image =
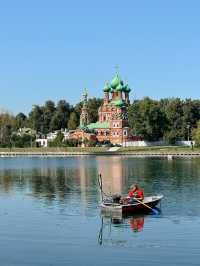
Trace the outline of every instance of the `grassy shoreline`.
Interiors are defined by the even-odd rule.
[[[177,154],[199,154],[200,156],[200,148],[197,148],[191,149],[191,147],[166,146],[165,146],[157,146],[153,147],[123,147],[116,151],[109,152],[109,148],[105,147],[88,147],[82,148],[78,147],[56,148],[49,148],[51,147],[45,148],[10,148],[12,149],[6,148],[0,148],[0,153],[1,155],[5,154],[9,155],[10,154],[12,155],[16,153],[17,155],[24,154],[39,154],[43,155],[49,154],[53,155],[60,154],[69,154],[67,153],[74,154],[79,154],[77,153],[84,154],[114,154],[118,155],[117,154],[121,155],[126,154],[134,154],[138,155],[143,154]]]
[[[129,153],[130,152],[145,152],[150,153],[148,152],[166,153],[200,153],[200,148],[195,147],[195,148],[181,146],[152,146],[150,147],[124,147],[119,150],[121,152]]]
[[[107,150],[107,148],[101,147],[88,147],[84,148],[78,147],[66,147],[68,148],[60,147],[50,147],[46,148],[10,148],[0,148],[0,153],[15,153],[13,152],[20,153],[54,153],[77,152],[92,152],[90,153],[96,152],[94,153],[102,152],[106,152]]]

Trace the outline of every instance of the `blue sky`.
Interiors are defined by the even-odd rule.
[[[90,96],[101,97],[103,84],[111,79],[115,73],[115,66],[118,65],[121,77],[127,81],[133,90],[131,95],[132,99],[147,96],[157,99],[165,97],[199,98],[200,76],[200,1],[170,0],[166,1],[156,0],[144,0],[140,1],[132,0],[117,1],[109,0],[94,1],[42,0],[29,1],[25,0],[7,0],[0,2],[0,107],[16,113],[20,111],[27,113],[31,110],[32,104],[42,104],[49,99],[56,101],[60,99],[65,99],[73,104],[79,101],[82,90],[86,87],[89,91]]]

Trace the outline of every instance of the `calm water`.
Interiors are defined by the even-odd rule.
[[[179,159],[171,161],[164,159],[137,159],[129,157],[100,157],[66,158],[51,158],[47,159],[33,158],[0,158],[0,165],[0,265],[27,265],[133,265],[200,265],[200,259],[200,159]],[[101,217],[99,206],[100,197],[97,184],[97,175],[100,171],[102,173],[104,184],[104,190],[108,193],[126,193],[131,183],[138,183],[144,188],[146,195],[161,193],[165,195],[162,205],[162,214],[158,216],[147,216],[131,217],[127,219],[117,220]]]

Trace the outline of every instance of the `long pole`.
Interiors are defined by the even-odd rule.
[[[152,208],[146,204],[136,198],[133,199],[135,200],[139,203],[143,205],[154,212],[155,214],[159,214],[159,212],[155,209]]]
[[[100,189],[102,202],[103,202],[103,190],[102,185],[103,187],[102,178],[101,174],[99,174],[98,179],[98,181]]]

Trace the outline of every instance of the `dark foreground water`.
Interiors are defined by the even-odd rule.
[[[47,159],[31,158],[0,158],[0,265],[4,266],[11,265],[27,266],[32,265],[95,265],[149,265],[200,265],[200,159],[180,159],[169,161],[165,159],[137,159],[129,157],[78,157],[76,158],[51,158]],[[97,175],[100,171],[103,176],[105,193],[126,193],[132,183],[139,183],[148,195],[162,193],[165,197],[162,204],[162,215],[156,216],[141,216],[118,220],[101,217],[99,206],[100,197],[97,184]]]

